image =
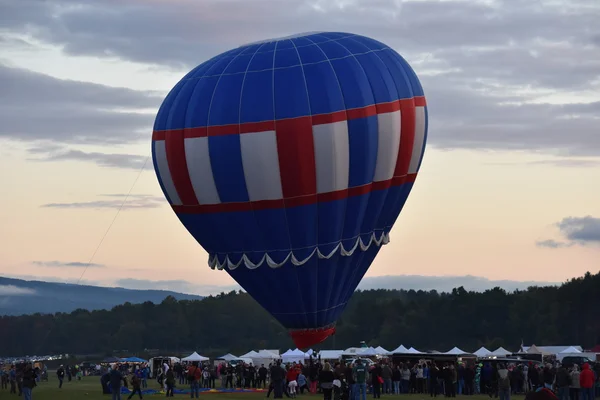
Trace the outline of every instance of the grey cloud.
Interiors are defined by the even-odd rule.
[[[449,292],[453,289],[461,286],[470,291],[484,291],[496,287],[500,287],[508,291],[513,291],[519,289],[525,289],[531,286],[547,286],[556,285],[560,284],[556,282],[532,281],[498,280],[491,280],[487,278],[468,275],[464,276],[432,276],[410,275],[394,275],[390,276],[365,277],[357,288],[365,290],[382,288],[380,289],[431,290],[436,290],[440,292]]]
[[[195,284],[191,282],[183,280],[164,280],[154,281],[150,280],[126,278],[117,280],[116,285],[126,288],[131,289],[148,290],[152,289],[167,290],[189,294],[205,295],[216,294],[223,292],[228,292],[232,290],[240,290],[239,285],[213,285]]]
[[[500,162],[486,163],[489,165],[513,165],[546,166],[552,166],[574,168],[600,167],[600,159],[578,158],[563,158],[557,157],[555,158],[550,158],[545,160],[541,160],[526,162]]]
[[[32,159],[38,161],[50,162],[55,161],[73,161],[92,162],[102,167],[121,168],[139,170],[143,167],[147,167],[149,156],[145,156],[126,154],[94,152],[87,152],[79,150],[68,149],[58,146],[36,146],[27,150],[38,157]]]
[[[129,210],[156,208],[161,207],[166,205],[166,201],[163,197],[148,195],[131,195],[126,199],[120,195],[118,196],[109,196],[112,197],[120,197],[116,199],[106,200],[99,200],[84,202],[58,203],[50,203],[41,205],[41,207],[46,208],[73,209],[105,209],[110,208],[114,209]],[[102,197],[107,197],[107,195],[103,195]]]
[[[551,159],[545,160],[534,161],[527,164],[532,165],[551,165],[563,167],[572,167],[576,168],[585,167],[596,167],[600,166],[600,160],[588,159]]]
[[[591,216],[587,216],[583,217],[568,217],[559,222],[557,225],[563,235],[569,240],[581,243],[593,243],[600,244],[600,218],[595,218]]]
[[[561,248],[572,247],[573,243],[564,242],[560,242],[552,239],[548,239],[546,240],[537,241],[535,246],[554,249]]]
[[[514,94],[496,95],[490,93],[492,85],[474,81],[465,77],[448,78],[444,75],[423,78],[425,88],[432,87],[431,91],[427,93],[428,104],[432,117],[429,125],[431,145],[444,148],[466,148],[520,150],[542,150],[565,156],[600,156],[600,135],[598,135],[597,118],[591,111],[596,104],[569,104],[568,106],[551,104],[522,104],[524,99]]]
[[[591,216],[583,217],[568,217],[564,218],[559,222],[555,224],[564,240],[559,242],[551,239],[537,242],[537,246],[551,248],[561,248],[575,246],[600,246],[600,218],[595,218]]]
[[[17,296],[34,295],[37,293],[34,289],[22,287],[18,287],[13,285],[0,285],[0,296]]]
[[[60,46],[68,54],[118,58],[174,68],[187,69],[222,51],[246,42],[303,31],[318,30],[324,26],[329,30],[349,31],[368,35],[384,41],[406,56],[421,77],[430,110],[430,145],[450,149],[465,148],[544,151],[567,156],[600,156],[600,136],[597,129],[600,102],[585,104],[538,104],[540,95],[599,90],[600,53],[593,45],[600,37],[600,4],[586,0],[529,2],[524,0],[456,1],[355,0],[351,2],[335,2],[320,0],[258,1],[226,0],[180,0],[174,8],[172,2],[153,0],[54,0],[46,1],[23,0],[7,3],[0,18],[0,32],[28,35],[38,40]],[[73,105],[69,119],[40,106],[30,119],[21,122],[12,134],[27,132],[29,136],[97,140],[126,140],[148,136],[152,115],[128,112],[116,114],[105,109],[115,102],[102,95],[82,97],[83,109]],[[124,90],[119,96],[134,96],[131,100],[116,101],[122,108],[159,106],[155,95]],[[84,90],[108,91],[119,90],[91,85]],[[98,155],[85,159],[96,162],[107,158]],[[83,157],[80,153],[62,157]],[[37,84],[28,92],[36,93]]]
[[[74,262],[49,261],[34,261],[31,263],[38,266],[51,267],[64,267],[85,268],[89,267],[94,268],[102,268],[106,265],[96,263]]]
[[[318,30],[325,26],[332,30],[350,30],[382,37],[401,49],[408,49],[421,52],[460,46],[481,46],[529,41],[536,38],[559,41],[573,39],[583,35],[589,40],[591,34],[598,33],[596,14],[599,9],[584,0],[569,2],[568,10],[562,3],[544,2],[541,7],[538,3],[510,0],[490,2],[440,1],[410,2],[391,0],[359,0],[344,2],[293,0],[285,1],[259,0],[251,2],[240,0],[179,1],[176,8],[166,1],[130,0],[79,1],[79,7],[65,7],[73,1],[55,0],[42,3],[32,0],[24,0],[5,6],[5,17],[0,23],[9,30],[32,35],[39,39],[62,45],[67,53],[118,57],[157,64],[182,63],[189,66],[208,56],[242,42],[291,33],[298,30],[309,31]]]
[[[157,108],[163,96],[152,92],[147,93],[123,88],[115,88],[91,83],[56,79],[52,77],[22,69],[9,67],[0,63],[0,102],[2,106],[0,110],[0,137],[8,137],[20,140],[41,140],[45,139],[98,144],[121,143],[150,137],[154,115],[138,111],[147,108]]]
[[[539,42],[526,45],[506,45],[501,47],[465,48],[461,52],[454,49],[437,51],[436,56],[445,61],[448,68],[458,68],[461,76],[484,77],[488,80],[494,79],[496,83],[503,82],[520,85],[524,88],[537,88],[575,90],[590,90],[591,82],[599,76],[600,66],[600,55],[596,49],[590,46],[578,46],[568,42],[554,43]]]

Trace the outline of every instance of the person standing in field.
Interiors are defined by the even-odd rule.
[[[579,397],[581,385],[580,387],[580,373],[579,368],[577,364],[575,364],[570,374],[571,378],[570,387],[570,394],[569,396],[571,400],[579,400],[580,396]]]
[[[361,359],[357,359],[354,367],[352,371],[353,381],[354,379],[355,384],[351,391],[353,394],[353,400],[366,400],[366,396],[367,386],[366,384],[367,380],[367,373],[368,375],[367,367],[363,364]]]
[[[580,374],[580,386],[581,396],[582,400],[594,400],[595,396],[595,387],[594,389],[595,381],[595,374],[590,368],[589,364],[585,363]]]
[[[109,383],[112,395],[112,400],[121,400],[121,382],[125,382],[125,378],[118,369],[117,364],[113,364],[110,372],[109,379]]]
[[[59,381],[59,389],[62,388],[62,387],[65,374],[64,368],[61,364],[56,373]]]
[[[175,382],[175,376],[174,372],[172,368],[169,368],[166,373],[166,385],[167,389],[166,392],[166,397],[173,397],[174,395],[173,390],[174,392]]]
[[[140,399],[142,399],[141,385],[141,381],[138,375],[134,373],[131,378],[132,390],[131,394],[128,396],[128,400],[131,400],[133,396],[137,393],[138,394]]]
[[[23,400],[32,400],[32,391],[36,384],[36,376],[31,364],[27,364],[24,369],[23,376],[22,390]]]

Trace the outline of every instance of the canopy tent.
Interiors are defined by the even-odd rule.
[[[402,344],[394,350],[389,353],[393,354],[410,354],[409,349],[408,349],[404,346]]]
[[[148,361],[137,357],[129,357],[127,358],[122,358],[118,361],[122,362],[139,363],[145,363]]]
[[[200,362],[207,361],[210,359],[208,358],[200,355],[196,352],[193,353],[187,357],[181,359],[181,361],[186,362]]]
[[[284,363],[296,363],[303,362],[305,359],[305,353],[300,350],[296,348],[295,350],[289,350],[285,352],[285,353],[281,355],[282,358]]]
[[[343,350],[322,350],[318,353],[318,357],[322,360],[340,360],[344,352]]]
[[[560,354],[573,354],[582,353],[580,350],[573,346],[571,346],[566,349],[560,352]]]
[[[243,361],[247,363],[251,363],[256,366],[263,365],[261,364],[267,365],[281,358],[278,354],[275,354],[268,350],[261,350],[257,351],[251,350],[251,351],[241,356],[240,359],[247,360],[251,361]]]
[[[483,346],[472,354],[476,355],[478,357],[487,357],[493,354],[492,353],[492,352]]]
[[[454,347],[454,348],[442,354],[451,355],[462,355],[469,354],[464,351],[458,348],[459,347]]]
[[[314,353],[313,349],[309,349],[306,353],[305,351],[305,357],[306,359],[310,358],[310,357],[315,355],[315,351]]]
[[[258,351],[258,355],[262,358],[273,360],[281,359],[281,356],[277,353],[275,353],[270,350],[263,349]]]
[[[420,351],[419,351],[413,347],[412,347],[408,349],[408,353],[411,354],[424,354]]]
[[[220,357],[216,358],[216,360],[221,360],[229,362],[230,361],[237,360],[240,358],[230,353],[227,354]]]
[[[118,362],[121,360],[117,357],[107,357],[102,360],[102,363],[111,363]]]
[[[535,344],[524,351],[529,354],[542,354],[542,353]]]
[[[507,350],[502,347],[499,347],[499,348],[495,350],[491,353],[493,355],[491,356],[501,357],[505,357],[512,354],[513,353]]]
[[[367,347],[350,347],[343,351],[343,356],[355,356],[366,348],[369,348]]]
[[[390,353],[386,349],[380,346],[379,346],[375,348],[376,354],[382,356],[387,355]]]
[[[570,347],[572,347],[582,352],[583,348],[580,346],[539,346],[533,345],[529,347],[527,346],[522,346],[523,351],[529,354],[557,355],[561,353]]]
[[[378,355],[379,355],[376,349],[372,347],[367,347],[369,348],[363,348],[362,351],[356,353],[357,356],[364,357],[374,357]]]

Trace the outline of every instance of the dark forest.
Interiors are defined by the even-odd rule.
[[[489,348],[505,347],[516,351],[521,343],[543,345],[578,345],[592,347],[600,342],[600,274],[588,275],[571,280],[558,287],[532,287],[524,291],[508,292],[498,288],[482,292],[469,292],[460,287],[447,294],[433,291],[378,290],[356,291],[337,325],[337,334],[318,347],[324,349],[342,349],[357,345],[361,341],[391,349],[401,344],[423,350],[446,351],[455,346],[471,352],[483,345]],[[160,303],[124,304],[110,310],[90,311],[79,309],[71,313],[42,314],[0,317],[0,356],[110,353],[119,349],[134,353],[148,349],[195,350],[207,355],[215,356],[230,352],[240,354],[252,349],[273,348],[287,349],[294,346],[285,330],[246,293],[231,292],[196,300],[177,300],[169,296]]]

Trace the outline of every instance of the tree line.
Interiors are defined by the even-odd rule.
[[[584,277],[573,279],[557,287],[537,287],[511,292],[496,288],[482,292],[467,291],[460,286],[449,293],[416,290],[376,290],[356,291],[337,325],[337,333],[317,348],[328,349],[342,349],[356,345],[363,340],[372,345],[392,349],[401,344],[423,350],[447,351],[455,345],[467,351],[474,351],[482,345],[492,349],[502,346],[516,351],[521,343],[543,345],[578,345],[592,347],[600,342],[600,274],[587,273]],[[160,303],[124,304],[109,310],[90,311],[78,309],[70,313],[42,314],[0,317],[0,356],[109,353],[126,349],[130,354],[140,353],[147,349],[192,349],[210,356],[218,356],[229,352],[240,355],[252,349],[273,348],[287,349],[294,346],[285,329],[256,303],[247,293],[229,292],[199,300],[177,300],[170,296]]]

